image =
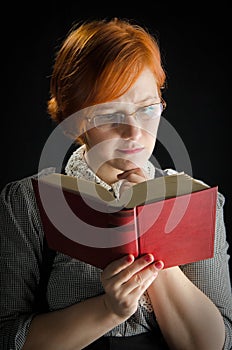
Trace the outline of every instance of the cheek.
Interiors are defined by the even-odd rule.
[[[150,148],[154,149],[156,142],[157,138],[157,134],[159,127],[159,120],[156,125],[152,129],[152,131],[147,131],[145,132],[145,136],[143,137],[145,137],[147,141],[146,141],[149,146],[150,143]]]
[[[149,132],[144,132],[143,136],[144,144],[146,147],[148,149],[152,151],[155,145],[156,141],[156,135],[148,133]]]
[[[95,129],[91,129],[85,133],[86,137],[86,140],[89,148],[91,148],[96,145],[104,141],[105,139],[104,135],[101,134],[103,133],[99,133],[99,131]]]
[[[86,133],[86,138],[88,149],[89,150],[91,149],[95,154],[99,156],[100,155],[102,156],[107,154],[111,154],[114,150],[118,141],[118,138],[115,138],[115,135],[111,135],[108,131],[107,135],[106,133],[101,133],[99,132],[94,129],[91,130]]]

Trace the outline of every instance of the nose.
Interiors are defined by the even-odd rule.
[[[120,125],[122,139],[123,138],[126,139],[130,139],[137,140],[141,137],[142,131],[141,127],[139,126],[134,117],[135,116],[130,115],[129,117],[128,115],[124,123]]]

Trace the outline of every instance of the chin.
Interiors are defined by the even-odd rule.
[[[118,160],[114,166],[118,169],[122,171],[126,171],[131,170],[137,168],[143,168],[145,164],[144,160],[142,161],[136,161],[134,162],[130,160],[126,159],[122,159]]]

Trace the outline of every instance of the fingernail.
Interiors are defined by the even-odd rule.
[[[156,261],[158,262],[154,262],[156,263],[154,264],[157,270],[158,269],[159,270],[163,268],[163,263],[160,261]]]
[[[149,255],[146,255],[144,259],[145,259],[146,262],[151,262],[155,259],[154,258],[152,254],[147,254]]]
[[[130,255],[127,256],[126,259],[127,262],[130,263],[134,260],[134,256],[130,254]]]

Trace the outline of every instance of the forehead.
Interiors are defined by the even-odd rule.
[[[150,69],[146,68],[142,72],[136,81],[130,89],[124,94],[118,98],[108,102],[101,103],[87,107],[79,111],[75,114],[82,117],[86,116],[90,117],[97,114],[104,113],[111,113],[115,111],[124,111],[128,113],[135,111],[138,107],[156,103],[160,102],[160,98],[158,92],[157,84],[154,75]]]
[[[118,102],[140,104],[148,102],[152,99],[156,102],[159,100],[159,96],[158,92],[157,83],[155,79],[154,75],[150,69],[146,68],[145,68],[140,75],[136,81],[128,91],[117,99],[113,100],[113,102]]]

